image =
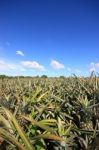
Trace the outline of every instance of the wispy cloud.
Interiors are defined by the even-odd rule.
[[[25,72],[27,70],[25,68],[21,68],[20,71]]]
[[[22,60],[21,65],[28,69],[32,69],[41,71],[45,71],[45,67],[37,62],[35,61],[23,61]]]
[[[0,60],[0,71],[4,71],[15,70],[17,67],[17,65],[10,63],[7,62],[3,60]]]
[[[5,74],[10,72],[10,74],[11,72],[13,76],[13,72],[14,73],[17,72],[15,73],[19,72],[21,73],[22,72],[27,70],[23,67],[23,66],[18,63],[19,64],[11,63],[10,63],[4,60],[0,60],[0,74],[4,73]]]
[[[67,67],[67,71],[71,72],[72,69],[69,67]]]
[[[92,62],[91,62],[89,66],[89,70],[90,72],[94,71],[98,71],[99,69],[99,62],[96,63]]]
[[[19,50],[15,52],[17,53],[15,54],[19,55],[24,56],[24,53],[21,51]]]
[[[60,69],[64,69],[65,67],[63,64],[55,60],[52,60],[50,64],[52,68],[57,69],[57,70]]]
[[[95,63],[91,62],[90,64],[89,71],[91,72],[96,70],[95,65]]]
[[[96,63],[95,65],[98,69],[99,67],[99,63]]]

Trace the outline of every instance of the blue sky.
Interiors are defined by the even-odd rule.
[[[99,0],[0,0],[0,74],[15,75],[32,75],[32,76],[45,74],[49,76],[70,75],[74,73],[78,75],[88,75],[92,70],[99,71]]]

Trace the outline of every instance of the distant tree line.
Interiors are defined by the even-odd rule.
[[[1,76],[0,74],[0,79],[3,78],[1,79],[6,78],[18,78],[16,77],[23,78],[48,78],[48,76],[46,75],[38,76],[40,75],[34,76],[21,76],[23,75],[19,76],[9,76],[2,74]],[[61,75],[61,76],[58,77],[64,79],[65,79],[65,76]]]
[[[4,74],[0,75],[0,79],[3,78],[1,79],[6,78],[18,78],[16,77],[23,78],[40,78],[40,76],[36,75],[38,76],[11,76],[3,75]],[[42,75],[41,78],[47,78],[47,75]]]

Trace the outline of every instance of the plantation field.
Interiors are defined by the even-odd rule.
[[[99,143],[99,109],[99,80],[94,73],[88,78],[79,78],[75,76],[68,78],[63,77],[57,78],[53,78],[37,77],[33,78],[25,77],[26,78],[20,77],[13,78],[3,77],[0,78],[0,150],[93,150],[98,149]]]

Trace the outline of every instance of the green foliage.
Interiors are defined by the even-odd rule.
[[[5,75],[0,75],[1,80],[2,79],[7,78],[7,76]]]
[[[47,78],[47,75],[42,75],[41,78]]]
[[[6,78],[0,79],[0,150],[4,144],[7,150],[20,149],[25,150],[45,150],[50,149],[55,150],[59,148],[61,150],[67,150],[92,149],[94,141],[98,138],[99,130],[99,98],[98,100],[99,94],[99,79],[96,75],[92,75],[88,78],[79,78],[75,76],[70,78],[65,78],[61,77],[57,78],[47,78],[44,76],[41,78],[37,77],[33,78],[27,77]],[[95,149],[98,145],[95,145],[94,148]]]
[[[60,78],[65,79],[65,76],[60,76]]]

